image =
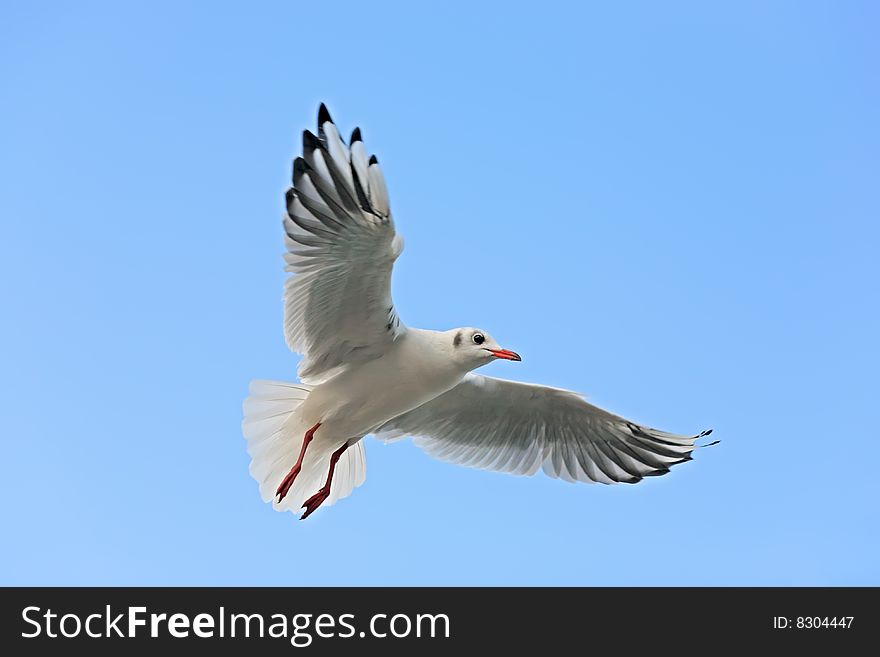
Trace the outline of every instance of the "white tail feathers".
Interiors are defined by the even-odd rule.
[[[262,499],[267,502],[271,500],[274,510],[300,513],[303,502],[315,493],[326,481],[331,453],[341,445],[337,442],[321,440],[320,431],[316,433],[315,438],[308,446],[301,470],[289,492],[280,504],[275,499],[276,489],[297,460],[307,428],[296,411],[311,391],[312,386],[277,381],[255,380],[250,384],[250,396],[244,401],[242,430],[247,442],[248,453],[251,457],[250,472],[259,485]],[[321,506],[328,506],[347,496],[365,481],[366,461],[362,440],[347,448],[337,463],[331,486],[331,495]]]

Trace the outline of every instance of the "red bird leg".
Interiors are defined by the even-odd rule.
[[[330,460],[330,467],[326,481],[323,487],[314,495],[305,501],[302,507],[306,509],[305,513],[302,515],[301,520],[305,519],[313,512],[329,497],[330,493],[332,480],[336,465],[339,459],[348,447],[347,442],[332,454]]]
[[[299,456],[296,462],[277,488],[276,493],[277,501],[280,503],[288,493],[301,469],[303,460],[308,446],[312,440],[315,432],[322,424],[318,422],[305,433],[304,438]]]

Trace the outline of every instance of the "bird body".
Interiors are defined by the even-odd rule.
[[[290,348],[304,355],[298,369],[301,383],[254,380],[244,407],[243,430],[252,459],[249,471],[259,483],[262,497],[280,511],[305,509],[303,517],[348,495],[365,480],[366,464],[362,438],[370,433],[387,441],[409,436],[430,455],[458,464],[526,475],[543,470],[547,475],[569,481],[633,484],[647,476],[666,474],[671,466],[690,459],[697,439],[710,433],[685,436],[644,427],[589,404],[577,392],[480,376],[472,371],[497,359],[520,361],[519,354],[501,347],[486,331],[469,327],[438,331],[411,328],[402,323],[391,300],[390,282],[393,265],[404,246],[392,219],[386,186],[375,156],[367,158],[359,128],[346,145],[323,104],[318,113],[318,135],[303,132],[303,155],[293,162],[293,185],[286,194],[287,212],[284,221],[287,271],[294,273],[285,284],[285,336]]]
[[[406,332],[390,345],[385,354],[358,367],[344,371],[313,389],[301,407],[304,423],[310,426],[321,422],[321,433],[332,435],[339,445],[348,438],[359,437],[371,433],[386,422],[427,402],[457,385],[468,371],[467,366],[450,357],[454,336],[444,332],[408,328]]]

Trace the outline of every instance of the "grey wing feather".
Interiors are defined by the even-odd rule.
[[[396,312],[391,298],[390,283],[393,264],[403,248],[402,238],[396,233],[388,204],[384,179],[377,163],[367,160],[359,130],[355,131],[356,138],[350,149],[343,141],[323,104],[319,113],[318,136],[306,130],[303,136],[303,156],[295,159],[293,169],[293,185],[286,193],[287,214],[284,220],[286,270],[295,274],[285,282],[285,336],[289,348],[304,355],[298,373],[305,383],[320,383],[348,366],[360,364],[380,356],[388,345],[406,330]]]
[[[613,483],[635,483],[645,477],[666,474],[671,466],[691,459],[696,440],[712,432],[706,431],[694,436],[677,435],[638,425],[588,403],[577,392],[468,374],[458,386],[429,402],[386,423],[375,432],[377,436],[388,440],[410,435],[415,437],[415,443],[433,457],[462,465],[530,476],[541,469],[549,476],[570,481]]]

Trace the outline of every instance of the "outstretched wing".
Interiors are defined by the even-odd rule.
[[[644,477],[666,474],[671,466],[691,459],[696,439],[708,435],[712,430],[693,436],[676,435],[641,426],[589,404],[577,392],[468,374],[459,385],[429,402],[386,423],[375,432],[379,438],[392,439],[412,434],[416,444],[433,457],[458,464],[524,475],[532,475],[541,467],[548,476],[569,481],[612,483],[636,483]]]
[[[407,330],[397,316],[391,297],[390,282],[393,263],[403,249],[403,239],[395,232],[384,179],[375,156],[368,158],[358,128],[352,133],[350,147],[343,142],[326,108],[322,103],[318,116],[318,136],[306,130],[303,134],[303,156],[295,159],[293,166],[293,187],[286,192],[287,214],[284,220],[287,270],[296,274],[286,280],[284,328],[288,347],[304,355],[297,372],[304,382],[319,383],[351,365],[360,364],[380,356],[391,342]]]

